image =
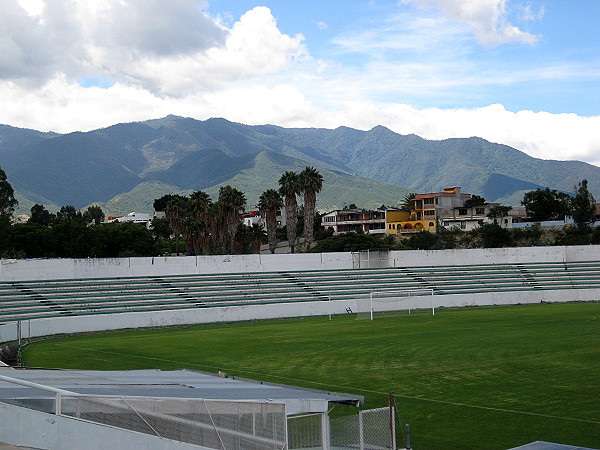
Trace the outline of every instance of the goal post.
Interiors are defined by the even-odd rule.
[[[357,320],[373,320],[376,313],[383,312],[406,311],[410,314],[412,310],[421,309],[431,309],[432,315],[435,315],[434,294],[434,289],[430,288],[421,288],[417,289],[387,290],[380,290],[369,292],[368,296],[361,299],[357,299]]]

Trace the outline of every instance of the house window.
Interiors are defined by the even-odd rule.
[[[424,204],[434,204],[434,198],[425,198],[424,200]]]
[[[465,208],[460,208],[459,211],[459,215],[467,215],[467,209]]]
[[[432,227],[434,226],[434,223],[433,222],[429,222],[429,226]]]
[[[425,216],[434,216],[435,214],[435,210],[425,210],[424,213]]]
[[[483,208],[476,208],[476,214],[481,215],[485,213],[485,209]]]
[[[460,224],[460,228],[462,229],[466,229],[466,221],[461,221]]]

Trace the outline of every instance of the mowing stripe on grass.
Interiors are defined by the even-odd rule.
[[[574,421],[600,425],[600,421],[581,419],[563,416],[550,415],[538,413],[522,411],[500,408],[481,406],[421,397],[403,395],[394,393],[394,396],[411,400],[422,401],[444,404],[468,408],[472,408],[507,413],[534,416],[555,419]],[[180,361],[161,358],[137,355],[120,352],[100,350],[85,347],[70,345],[66,345],[57,343],[54,345],[64,347],[75,348],[96,353],[103,353],[136,358],[144,360],[150,360],[187,365],[206,369],[208,368],[220,370],[225,370],[231,372],[236,369],[187,362],[183,363]],[[383,395],[388,395],[390,392],[384,392],[359,388],[353,386],[329,384],[271,374],[268,375],[274,378],[277,378],[291,382],[311,384],[321,386],[332,387],[338,390],[346,390],[348,389],[364,393],[369,393]],[[242,369],[241,372],[262,376],[266,375],[264,373]]]

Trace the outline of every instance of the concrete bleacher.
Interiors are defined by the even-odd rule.
[[[600,261],[570,261],[566,262],[542,262],[432,266],[405,266],[358,269],[311,270],[207,274],[146,276],[14,281],[0,281],[0,323],[37,319],[78,316],[193,309],[283,303],[347,300],[368,296],[370,292],[384,290],[410,290],[415,295],[447,295],[489,293],[500,293],[572,289],[600,289]]]

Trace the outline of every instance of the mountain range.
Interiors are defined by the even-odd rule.
[[[278,179],[287,170],[300,171],[307,166],[315,166],[325,178],[317,206],[322,212],[354,203],[360,207],[397,206],[409,192],[436,192],[445,187],[461,186],[463,192],[481,195],[487,200],[517,206],[525,192],[546,187],[572,193],[578,182],[585,178],[592,193],[600,200],[600,168],[583,162],[543,160],[532,157],[516,149],[475,137],[434,141],[414,135],[400,135],[380,125],[366,132],[342,126],[336,129],[286,128],[270,125],[250,126],[216,118],[203,121],[175,116],[165,118],[133,123],[124,123],[93,131],[62,134],[23,129],[0,124],[0,164],[16,192],[21,212],[28,212],[34,203],[41,203],[52,212],[67,204],[82,208],[92,204],[99,204],[108,215],[119,215],[134,211],[151,212],[153,200],[169,193],[188,194],[196,190],[205,190],[215,200],[220,186],[230,184],[246,193],[249,206],[254,206],[263,190],[278,187]]]

